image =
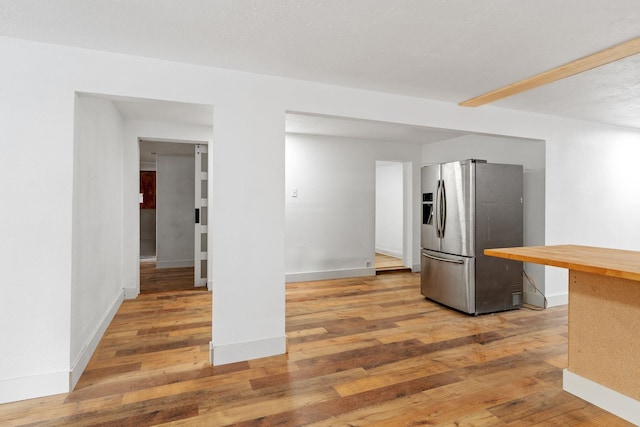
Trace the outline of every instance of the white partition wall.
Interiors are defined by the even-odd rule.
[[[158,268],[192,267],[194,263],[194,201],[195,173],[193,156],[182,156],[160,155],[157,158],[156,208],[157,222],[156,230],[157,248],[156,255]]]
[[[123,120],[110,101],[80,94],[75,98],[73,200],[73,210],[71,300],[70,369],[69,384],[75,386],[103,334],[124,298],[122,282],[122,258],[121,235],[123,227],[122,190],[122,168],[120,163],[122,158],[124,134]]]
[[[419,169],[421,146],[416,144],[374,141],[339,137],[286,134],[286,159],[285,208],[286,215],[285,256],[286,281],[297,281],[375,275],[376,197],[376,160],[399,160],[414,164]],[[418,259],[419,245],[418,230],[408,219],[406,240],[412,242],[410,252]],[[400,175],[400,202],[404,201],[402,179]],[[412,200],[419,195],[407,194],[406,199]],[[399,233],[404,234],[402,218]],[[401,175],[404,165],[399,164]],[[411,188],[420,188],[418,183]],[[400,252],[404,251],[400,242]]]

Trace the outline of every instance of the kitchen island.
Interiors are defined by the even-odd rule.
[[[568,366],[563,375],[563,389],[635,424],[640,425],[640,252],[574,245],[523,247],[484,250],[485,255],[569,269],[569,333]]]

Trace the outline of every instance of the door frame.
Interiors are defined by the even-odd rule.
[[[167,143],[189,145],[195,148],[196,145],[204,146],[208,151],[209,141],[166,138],[150,137],[137,136],[137,169],[138,177],[141,170],[141,158],[140,145],[142,142],[151,143]],[[138,266],[136,279],[137,283],[137,294],[140,294],[140,271],[139,267],[140,259],[140,246],[138,242],[136,265]],[[140,207],[138,203],[136,206],[137,214],[136,220],[138,223],[138,233],[140,229]],[[209,171],[210,159],[208,159],[207,166],[207,171],[201,173],[206,173],[206,179],[209,180],[210,175]],[[198,285],[195,284],[195,241],[194,244],[194,287]],[[205,252],[204,259],[208,267],[208,252]],[[204,277],[204,284],[198,286],[203,286],[207,285],[208,279]],[[207,184],[207,192],[210,193],[209,187]],[[194,184],[193,190],[195,194],[195,181]],[[195,233],[195,220],[194,222],[194,235]],[[209,270],[207,267],[207,272],[209,275]],[[140,191],[136,190],[136,194]]]

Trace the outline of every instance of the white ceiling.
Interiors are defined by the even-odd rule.
[[[469,133],[451,130],[376,121],[298,113],[286,113],[286,132],[295,133],[352,138],[392,142],[423,144],[447,140],[468,134]]]
[[[0,35],[268,74],[433,99],[457,103],[630,39],[640,36],[640,2],[636,0],[340,0],[126,0],[0,0]],[[640,58],[637,56],[497,102],[495,106],[630,126],[640,128]]]
[[[190,103],[186,103],[163,100],[147,99],[143,98],[89,93],[79,93],[79,96],[86,97],[93,97],[110,100],[125,121],[126,120],[171,122],[176,124],[206,126],[211,127],[213,124],[213,106]]]
[[[136,98],[109,97],[124,119],[130,120],[153,121],[171,122],[188,125],[213,126],[213,106],[165,101],[151,100]]]
[[[140,141],[139,147],[140,151],[140,163],[155,163],[157,159],[157,156],[165,155],[176,156],[186,156],[191,157],[195,156],[195,151],[194,144],[190,143],[178,143],[159,141]]]

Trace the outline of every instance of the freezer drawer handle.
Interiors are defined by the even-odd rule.
[[[433,259],[439,261],[447,262],[457,264],[464,264],[464,261],[462,260],[454,260],[442,258],[434,256],[428,254],[423,252],[422,255],[428,258]]]

